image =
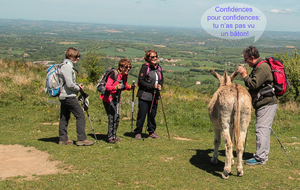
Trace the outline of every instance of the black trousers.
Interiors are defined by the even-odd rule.
[[[156,125],[155,118],[156,115],[158,102],[155,100],[154,100],[151,113],[150,112],[152,101],[147,101],[140,99],[139,98],[138,109],[139,107],[137,120],[136,124],[136,128],[134,131],[135,134],[142,133],[142,131],[146,116],[147,116],[147,123],[148,129],[147,129],[149,133],[150,134],[154,133],[156,129]]]
[[[87,138],[85,131],[85,125],[86,127],[85,120],[85,116],[82,108],[81,108],[79,103],[76,97],[67,97],[66,99],[62,100],[60,100],[61,104],[60,114],[59,133],[59,141],[64,141],[68,140],[68,135],[67,128],[69,121],[71,112],[75,116],[76,120],[77,136],[77,140],[79,141],[86,140]]]
[[[108,103],[104,101],[103,100],[103,105],[104,105],[108,118],[108,130],[107,137],[108,135],[108,140],[116,138],[116,135],[119,124],[119,115],[117,113],[117,104],[118,104],[116,99],[115,98],[112,102]]]

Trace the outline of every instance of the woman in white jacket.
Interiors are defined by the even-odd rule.
[[[70,46],[65,53],[65,58],[61,67],[60,71],[60,78],[62,86],[60,92],[59,99],[61,103],[60,115],[59,132],[59,145],[71,145],[74,143],[68,137],[67,127],[69,122],[70,116],[72,112],[76,119],[77,135],[77,146],[86,146],[93,145],[95,142],[87,140],[85,130],[85,116],[83,111],[79,104],[79,103],[76,97],[78,93],[81,89],[84,90],[84,86],[76,83],[76,77],[74,69],[74,63],[78,63],[77,62],[80,57],[80,54],[78,50]]]

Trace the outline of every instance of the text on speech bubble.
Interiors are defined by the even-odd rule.
[[[254,36],[254,42],[258,40],[263,33],[265,29],[266,25],[266,18],[262,11],[250,5],[238,3],[227,3],[223,4],[217,5],[211,8],[204,13],[201,18],[201,24],[204,29],[213,36],[225,39],[241,39],[248,38]]]

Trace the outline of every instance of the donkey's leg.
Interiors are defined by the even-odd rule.
[[[217,164],[218,160],[218,152],[221,141],[221,132],[218,128],[217,130],[217,127],[214,127],[215,134],[214,141],[214,151],[213,156],[210,161],[212,162],[210,163]]]
[[[230,124],[226,123],[222,125],[223,129],[222,134],[222,139],[224,140],[225,146],[225,155],[226,153],[225,165],[224,170],[222,174],[222,178],[224,179],[228,179],[229,175],[231,172],[231,163],[233,155],[232,152],[232,141],[231,141],[229,125]]]
[[[244,145],[246,137],[247,131],[248,126],[251,119],[251,113],[247,114],[241,114],[240,133],[240,135],[237,147],[237,175],[241,177],[242,175],[243,177],[243,168],[242,161],[243,157]]]
[[[230,138],[232,143],[233,141],[233,136],[234,138],[233,131],[233,123],[230,123]],[[235,164],[234,163],[234,157],[232,153],[231,161],[231,165]]]

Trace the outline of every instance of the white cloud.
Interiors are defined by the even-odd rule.
[[[290,14],[294,12],[290,9],[286,9],[280,10],[276,9],[272,9],[268,11],[269,13],[280,14]]]

